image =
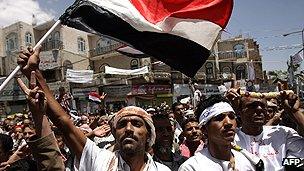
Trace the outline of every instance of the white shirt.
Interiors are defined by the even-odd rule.
[[[183,131],[179,123],[177,121],[176,124],[176,128],[174,134],[174,141],[175,143],[179,143],[179,137],[180,135]]]
[[[230,167],[230,163],[231,162],[213,158],[209,152],[208,148],[204,148],[200,151],[195,153],[195,155],[191,157],[181,165],[178,171],[199,171],[203,170],[214,171],[232,171],[233,168]],[[241,171],[250,171],[255,170],[255,168],[247,159],[247,158],[240,153],[232,149],[233,150],[231,150],[235,158],[235,169]]]
[[[123,160],[118,151],[114,152],[112,152],[107,150],[101,149],[97,146],[96,146],[94,142],[87,138],[87,140],[84,148],[82,153],[79,165],[79,171],[106,171],[110,170],[117,171],[130,171],[130,169],[127,163]],[[166,166],[159,163],[153,161],[152,157],[147,153],[148,159],[148,160],[145,167],[143,171],[170,171],[170,169]]]
[[[291,128],[283,126],[263,126],[263,131],[260,135],[256,136],[251,136],[246,134],[239,129],[237,131],[235,138],[236,144],[247,150],[249,152],[258,156],[264,161],[265,171],[284,170],[284,168],[282,165],[283,158],[290,157],[304,157],[304,138],[299,135],[296,131]]]

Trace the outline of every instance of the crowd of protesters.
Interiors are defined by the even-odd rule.
[[[30,49],[19,54],[18,64],[22,66],[22,72],[29,80],[29,85],[25,85],[21,79],[17,79],[19,85],[26,95],[28,101],[29,111],[9,116],[1,123],[0,136],[0,170],[78,170],[82,171],[101,170],[150,171],[158,170],[162,171],[171,170],[175,171],[218,170],[301,170],[304,166],[283,166],[284,158],[304,158],[304,117],[299,98],[293,93],[287,94],[279,84],[280,95],[270,99],[263,97],[253,97],[248,93],[242,96],[239,89],[232,88],[223,95],[214,95],[196,101],[194,107],[190,102],[186,103],[175,102],[171,107],[165,104],[157,107],[149,107],[144,109],[136,106],[127,106],[115,113],[89,114],[78,115],[70,113],[64,94],[55,98],[46,83],[38,67],[39,49],[34,52]]]

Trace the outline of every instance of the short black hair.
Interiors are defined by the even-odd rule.
[[[174,113],[176,106],[183,105],[183,104],[179,102],[176,102],[172,104],[172,110]]]
[[[8,135],[4,134],[0,134],[0,141],[2,148],[5,153],[9,153],[13,148],[13,139]]]
[[[217,103],[222,102],[226,102],[230,104],[229,100],[221,95],[211,95],[210,97],[203,101],[199,101],[201,102],[197,105],[197,108],[195,112],[196,118],[198,120],[199,120],[201,113],[207,108]]]
[[[185,130],[186,123],[187,124],[190,122],[199,122],[197,118],[193,117],[190,117],[188,118],[182,122],[181,127],[184,132]]]
[[[153,123],[157,120],[168,120],[170,123],[170,120],[168,116],[169,115],[163,114],[157,114],[152,116]],[[156,128],[156,125],[155,126]]]

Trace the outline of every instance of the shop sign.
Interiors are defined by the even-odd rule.
[[[169,85],[134,85],[132,88],[132,95],[149,94],[167,94],[171,93],[171,86]]]
[[[74,98],[81,97],[86,98],[84,97],[88,97],[88,94],[93,91],[97,91],[96,92],[99,90],[95,87],[90,87],[92,88],[73,88],[72,90],[72,94]]]
[[[106,86],[103,88],[103,92],[107,94],[107,96],[112,97],[118,97],[125,96],[129,93],[130,93],[132,89],[131,85],[122,85],[120,86]]]
[[[218,94],[222,93],[219,90],[219,89],[218,85],[208,84],[200,84],[199,86],[198,84],[198,88],[203,94],[207,95]],[[174,84],[174,96],[189,95],[190,95],[191,92],[188,84]]]
[[[60,81],[57,82],[49,83],[48,84],[48,85],[50,89],[53,93],[55,96],[55,94],[59,94],[59,89],[60,87],[64,87],[66,92],[69,92],[70,90],[70,88],[69,83]]]

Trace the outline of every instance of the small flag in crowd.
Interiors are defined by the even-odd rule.
[[[299,52],[293,56],[292,57],[292,61],[293,65],[295,65],[300,64],[303,60],[303,54],[301,51]]]
[[[89,95],[89,100],[93,101],[94,102],[100,103],[101,101],[100,97],[101,97],[98,93],[94,91],[95,92],[90,92]]]
[[[180,0],[176,1],[158,0],[78,0],[72,5],[66,11],[60,18],[63,24],[84,31],[102,36],[105,35],[127,44],[131,47],[138,50],[163,62],[175,69],[180,71],[188,76],[193,77],[210,55],[210,51],[219,35],[221,30],[225,28],[231,15],[233,6],[233,0]]]

